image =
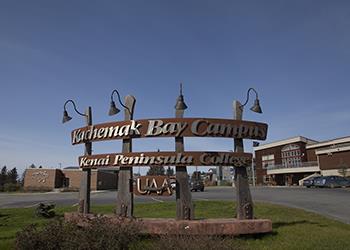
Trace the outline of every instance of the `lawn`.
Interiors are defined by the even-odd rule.
[[[255,203],[255,217],[260,218],[271,219],[273,223],[273,232],[269,234],[253,236],[241,236],[233,240],[245,249],[340,249],[338,250],[350,249],[350,226],[316,214],[297,209],[274,205],[263,203]],[[43,224],[47,220],[34,217],[34,208],[14,208],[12,209],[0,209],[0,249],[11,249],[14,242],[16,232],[20,230],[23,226],[33,223]],[[235,206],[233,202],[221,201],[199,201],[195,203],[195,213],[196,218],[232,218],[234,214]],[[165,202],[163,203],[141,204],[135,204],[135,217],[161,218],[175,217],[175,202]],[[92,211],[96,213],[112,213],[114,207],[108,204],[103,206],[93,206]],[[55,209],[57,214],[61,217],[65,211],[74,211],[76,208],[68,207],[59,207]]]

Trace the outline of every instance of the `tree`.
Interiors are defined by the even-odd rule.
[[[29,167],[30,168],[36,168],[35,164],[32,163]]]
[[[25,171],[23,172],[19,181],[19,183],[23,188],[24,184],[24,181],[26,173],[27,170],[23,170]]]
[[[0,185],[1,189],[2,189],[4,185],[7,181],[7,176],[8,178],[7,173],[7,167],[5,166],[3,166],[2,170],[1,168],[0,179]]]
[[[147,173],[147,175],[159,175],[164,176],[165,174],[165,170],[163,166],[151,166]]]
[[[166,171],[166,175],[169,176],[173,176],[174,174],[174,169],[168,166],[167,170]]]
[[[7,177],[8,175],[8,181],[6,182],[15,184],[17,183],[18,175],[16,167],[12,169],[8,172]]]

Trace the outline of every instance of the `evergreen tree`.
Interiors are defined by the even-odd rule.
[[[36,168],[35,164],[32,163],[29,167],[30,168]]]
[[[19,183],[22,187],[24,185],[24,181],[26,173],[27,170],[23,170],[25,171],[23,172],[19,181]]]
[[[166,175],[169,176],[173,176],[174,174],[174,169],[168,166],[167,170],[166,171]]]
[[[147,175],[157,175],[164,176],[165,174],[165,170],[163,166],[151,166],[147,173]]]
[[[16,167],[12,169],[8,172],[7,177],[8,175],[8,181],[6,182],[10,183],[14,183],[13,184],[17,183],[18,175]]]
[[[0,185],[1,189],[2,189],[4,185],[7,181],[7,176],[8,178],[7,173],[7,167],[5,166],[3,166],[2,170],[1,168],[0,179]]]

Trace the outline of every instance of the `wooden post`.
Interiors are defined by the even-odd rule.
[[[192,201],[191,191],[190,190],[187,170],[187,166],[176,166],[176,220],[189,220],[194,219],[194,207]],[[184,152],[184,141],[183,137],[175,137],[175,150],[179,153]],[[184,110],[182,109],[176,109],[175,114],[176,118],[183,118]]]
[[[118,183],[117,202],[116,210],[116,214],[119,216],[133,218],[133,171],[132,167],[119,167]],[[125,121],[133,119],[134,108],[136,101],[135,97],[129,95],[125,97],[125,105],[130,110],[124,109],[125,117]],[[132,138],[128,139],[123,139],[122,146],[122,152],[127,153],[132,152]]]
[[[90,213],[90,202],[91,182],[91,169],[84,169],[82,172],[82,176],[80,185],[79,194],[79,201],[78,212],[86,214]],[[86,118],[86,122],[87,126],[91,126],[92,124],[92,112],[91,107],[88,107],[86,111],[85,112]],[[85,142],[85,155],[91,155],[92,153],[92,144],[91,142],[87,142],[86,144]]]
[[[246,167],[235,167],[235,175],[234,179],[235,183],[237,202],[236,208],[237,214],[237,219],[253,219],[253,205],[249,185]],[[241,107],[241,103],[237,101],[233,101],[233,107],[234,119],[238,120],[242,120],[243,112],[243,107]],[[234,139],[234,152],[244,152],[243,139]]]

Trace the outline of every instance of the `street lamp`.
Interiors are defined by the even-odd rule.
[[[90,201],[91,179],[91,169],[86,169],[85,171],[84,169],[81,178],[81,180],[79,192],[79,203],[78,212],[86,214],[90,213]],[[77,109],[74,101],[69,99],[64,104],[64,109],[62,123],[66,123],[72,119],[73,118],[68,115],[68,113],[66,109],[66,105],[71,102],[73,106],[76,113],[82,116],[86,117],[86,125],[91,127],[92,123],[92,112],[91,107],[87,107],[85,114],[78,111]],[[92,143],[90,142],[85,142],[85,155],[91,155],[92,153]]]
[[[133,217],[133,209],[134,205],[133,196],[133,185],[132,187],[133,179],[133,168],[119,166],[118,180],[117,207],[115,212],[118,216],[127,217]],[[127,95],[125,98],[125,103],[122,102],[119,92],[115,89],[111,92],[111,97],[110,108],[108,114],[110,116],[115,115],[121,111],[117,108],[113,98],[114,93],[117,94],[120,105],[125,108],[124,113],[124,121],[128,121],[133,120],[133,116],[134,108],[136,101],[135,96]],[[122,142],[122,153],[128,153],[132,152],[132,138],[124,138]]]
[[[244,104],[243,103],[240,107],[242,110],[244,106],[248,103],[249,99],[249,95],[250,91],[254,91],[256,95],[256,100],[255,98],[254,105],[249,109],[252,110],[254,112],[258,113],[262,113],[262,109],[261,109],[258,97],[258,95],[257,91],[253,88],[249,88],[247,92],[247,98]]]
[[[121,100],[119,92],[115,89],[114,89],[111,94],[111,100],[110,107],[108,115],[111,116],[116,114],[120,112],[121,111],[117,108],[113,98],[114,93],[116,93],[118,97],[119,102],[121,106],[128,110],[128,111],[131,116],[131,112],[128,107],[123,104]]]
[[[82,116],[88,117],[88,115],[82,113],[77,110],[76,106],[74,101],[69,99],[70,100],[67,100],[64,104],[64,109],[62,123],[65,123],[71,120],[73,118],[69,116],[67,110],[66,111],[66,106],[68,103],[72,103],[73,107],[76,112],[77,113]]]
[[[184,99],[182,92],[182,83],[180,83],[180,94],[177,99],[175,107],[176,110],[183,110],[187,109],[187,105],[185,104]]]

